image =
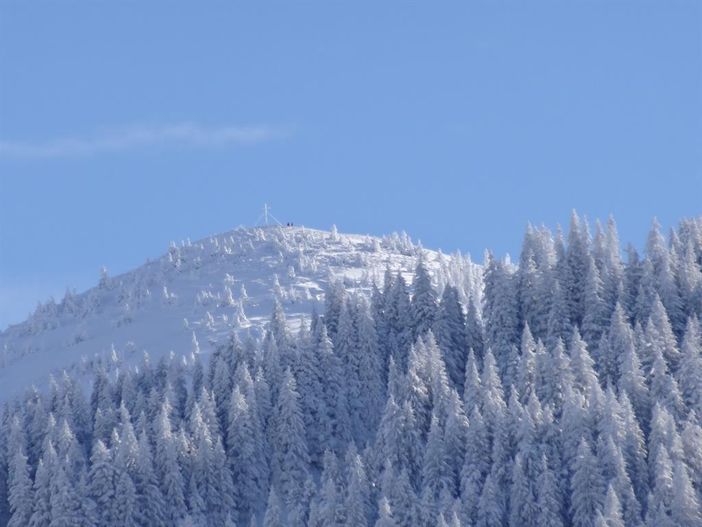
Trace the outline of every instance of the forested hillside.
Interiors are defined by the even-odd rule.
[[[113,275],[103,267],[97,285],[81,293],[69,288],[60,300],[49,299],[39,304],[27,320],[0,332],[0,402],[21,394],[31,385],[44,386],[50,374],[61,376],[65,371],[77,379],[82,374],[90,375],[101,361],[109,375],[113,368],[136,364],[147,351],[154,362],[171,351],[179,355],[195,352],[207,355],[233,332],[259,339],[263,334],[276,298],[284,308],[289,328],[295,332],[303,319],[309,325],[312,309],[322,310],[326,289],[339,288],[368,296],[374,283],[381,283],[386,269],[412,282],[417,258],[421,255],[436,287],[455,286],[463,302],[482,291],[482,269],[467,256],[456,254],[449,255],[422,248],[403,233],[381,237],[338,233],[334,227],[330,232],[301,227],[271,225],[237,229],[200,240],[171,242],[165,254],[123,274]]]
[[[333,283],[326,292],[323,309],[291,331],[282,302],[276,300],[262,336],[222,335],[205,361],[199,354],[162,354],[159,359],[95,372],[89,386],[71,374],[55,377],[48,390],[36,389],[5,403],[0,424],[0,524],[14,527],[135,526],[396,526],[699,527],[702,519],[702,218],[684,220],[666,237],[655,222],[641,255],[632,247],[622,250],[613,220],[591,232],[586,221],[573,214],[566,239],[541,227],[527,228],[518,265],[487,253],[480,290],[469,295],[435,276],[419,251],[411,284],[390,270],[367,291]]]

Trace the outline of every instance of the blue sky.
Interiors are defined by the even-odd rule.
[[[702,4],[696,1],[499,0],[460,2],[176,2],[0,0],[0,328],[24,318],[37,301],[71,286],[80,290],[96,283],[101,264],[118,274],[162,253],[170,240],[199,237],[254,222],[264,201],[270,203],[279,219],[326,229],[336,223],[341,231],[381,234],[404,229],[429,247],[470,252],[480,259],[484,248],[517,254],[525,223],[566,224],[572,207],[592,218],[615,214],[622,239],[640,244],[654,215],[668,228],[682,217],[700,213],[702,190]]]

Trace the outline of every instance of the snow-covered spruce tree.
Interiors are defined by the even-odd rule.
[[[543,453],[538,467],[539,475],[536,481],[536,524],[542,527],[560,527],[564,526],[563,513],[564,508],[562,500],[563,492],[558,486],[558,477],[550,467],[546,456]]]
[[[553,293],[547,320],[546,344],[550,345],[554,345],[557,340],[560,339],[565,341],[573,331],[573,326],[570,319],[568,301],[565,290],[560,281],[556,280],[553,289]]]
[[[650,397],[665,407],[677,418],[683,417],[684,412],[684,403],[677,383],[674,377],[669,372],[667,363],[660,348],[655,347],[653,353],[653,360],[650,372]]]
[[[442,488],[451,488],[453,483],[453,475],[450,467],[448,463],[448,457],[444,440],[444,433],[437,417],[435,413],[431,419],[431,425],[427,439],[423,462],[422,475],[422,484],[428,503],[432,508],[439,496]],[[433,509],[428,517],[434,517],[437,513]]]
[[[477,406],[475,406],[470,416],[469,425],[466,435],[466,449],[463,464],[460,473],[460,491],[463,521],[470,524],[475,521],[480,494],[485,478],[489,472],[491,464],[490,457],[490,445],[487,430]]]
[[[471,348],[468,353],[468,358],[466,364],[466,368],[464,381],[463,400],[464,407],[469,413],[476,407],[480,407],[481,403],[481,381],[475,354]]]
[[[34,501],[32,514],[28,525],[31,527],[37,527],[50,524],[51,518],[51,471],[43,458],[39,460],[37,469],[34,480]]]
[[[603,300],[605,304],[605,311],[606,315],[610,315],[618,299],[624,292],[624,272],[625,268],[622,262],[620,244],[615,219],[611,216],[608,218],[606,231],[602,245],[602,249],[599,254],[595,256],[595,261],[600,269],[600,274],[603,284]]]
[[[289,368],[284,374],[274,416],[275,433],[273,446],[275,455],[274,471],[273,472],[274,480],[280,489],[282,497],[288,505],[292,505],[298,497],[301,490],[300,483],[305,481],[309,468],[309,455],[307,447],[304,427],[295,378]]]
[[[480,527],[499,527],[504,525],[507,512],[505,508],[505,504],[499,497],[501,494],[499,490],[495,475],[491,472],[487,477],[480,496],[476,516],[476,525]]]
[[[483,323],[479,315],[479,309],[474,297],[471,297],[468,301],[466,319],[466,336],[467,340],[466,349],[474,351],[478,358],[482,358],[484,350],[484,328]]]
[[[387,291],[384,303],[385,307],[385,315],[387,323],[387,346],[389,355],[394,358],[396,364],[403,372],[406,368],[409,352],[413,339],[410,297],[408,287],[402,275],[398,274],[392,282],[391,288]]]
[[[627,470],[624,458],[620,448],[614,442],[611,434],[602,434],[598,440],[597,453],[600,464],[603,468],[605,479],[609,481],[610,488],[616,493],[618,506],[623,510],[623,515],[628,525],[637,525],[641,523],[641,506],[635,494],[633,486]]]
[[[481,379],[481,388],[480,395],[481,411],[484,418],[490,436],[494,435],[497,429],[502,423],[502,419],[506,411],[506,406],[502,384],[499,376],[495,359],[490,349],[486,353]]]
[[[178,458],[178,451],[177,440],[172,431],[169,415],[169,403],[165,401],[161,408],[155,426],[155,451],[156,461],[155,465],[157,477],[160,484],[164,502],[166,517],[172,524],[176,524],[186,516],[187,512],[185,498],[185,484]]]
[[[702,511],[698,494],[694,488],[688,474],[687,468],[682,460],[678,459],[674,462],[673,471],[673,495],[671,505],[671,515],[677,525],[689,527],[702,525]]]
[[[702,335],[699,322],[695,316],[689,319],[682,345],[682,355],[678,372],[678,384],[685,403],[686,407],[698,415],[702,415]]]
[[[592,526],[597,513],[602,511],[605,498],[605,484],[596,459],[587,441],[582,439],[578,448],[574,464],[574,471],[571,482],[571,516],[573,525],[580,527],[588,527]]]
[[[447,414],[444,427],[444,445],[448,464],[449,478],[447,488],[452,496],[458,496],[460,491],[461,471],[465,460],[467,441],[470,425],[469,421],[466,415],[461,401],[457,393],[454,390],[449,397],[449,402],[447,406]]]
[[[565,399],[572,387],[574,382],[574,376],[571,369],[569,356],[565,354],[565,347],[563,341],[558,339],[552,349],[548,352],[544,353],[540,360],[537,360],[537,365],[541,374],[536,377],[540,379],[539,388],[536,393],[542,403],[550,405],[554,413],[560,417]]]
[[[322,473],[317,495],[310,511],[310,525],[314,526],[323,525],[335,525],[344,522],[344,495],[343,476],[339,468],[337,456],[331,451],[327,450],[324,455],[324,467]]]
[[[585,315],[586,297],[589,292],[587,288],[588,275],[590,274],[590,267],[594,264],[590,250],[590,236],[585,222],[577,215],[576,211],[572,211],[569,230],[564,272],[562,285],[570,319],[573,324],[581,325]]]
[[[604,293],[603,288],[604,288],[600,273],[591,256],[587,266],[587,274],[585,278],[585,291],[583,301],[583,318],[580,326],[583,332],[583,336],[588,343],[593,347],[599,340],[601,335],[610,311],[607,306],[603,297]]]
[[[110,525],[115,521],[113,506],[115,496],[117,479],[117,474],[112,457],[102,441],[99,439],[94,443],[92,454],[90,459],[91,463],[91,467],[89,475],[89,491],[91,496],[95,502],[97,509],[97,513],[98,525]]]
[[[275,342],[280,355],[283,368],[288,367],[292,364],[292,353],[291,344],[284,313],[281,303],[275,298],[273,311],[268,328]]]
[[[626,395],[632,404],[638,418],[641,423],[648,423],[650,410],[650,403],[649,390],[641,366],[638,352],[633,341],[627,341],[620,358],[620,378],[618,384],[620,392]]]
[[[263,520],[263,527],[277,527],[281,525],[283,520],[280,501],[274,487],[271,487],[268,498],[265,514]]]
[[[390,499],[394,517],[397,525],[415,525],[419,520],[419,514],[417,498],[411,483],[408,473],[406,469],[402,469],[399,474],[390,492],[391,494]]]
[[[68,460],[65,459],[56,465],[57,468],[54,477],[54,489],[51,496],[51,518],[50,527],[91,526],[94,522],[89,513],[92,508],[89,504],[84,485],[77,485],[75,481],[70,479],[68,473]]]
[[[320,433],[323,433],[323,449],[331,448],[340,451],[342,444],[349,440],[351,431],[344,372],[344,365],[337,353],[331,340],[327,335],[326,326],[321,325],[320,333],[317,342],[317,354],[326,378],[323,384],[324,398],[323,409],[327,411],[320,419]]]
[[[537,500],[534,488],[534,481],[530,480],[526,472],[521,454],[517,454],[513,468],[511,493],[510,494],[510,510],[509,519],[510,525],[536,526],[538,518]]]
[[[12,467],[9,472],[10,476],[8,483],[9,489],[9,501],[11,517],[7,527],[18,527],[27,525],[32,514],[34,495],[27,462],[27,457],[21,449],[16,452],[12,458]]]
[[[622,514],[620,502],[614,489],[610,484],[608,489],[605,501],[604,510],[601,514],[606,526],[609,527],[625,527],[625,523]],[[629,523],[629,525],[637,525],[634,523]]]
[[[313,318],[313,332],[309,341],[304,342],[299,348],[299,356],[296,375],[300,397],[300,406],[302,413],[309,446],[310,461],[315,465],[320,466],[324,447],[326,443],[326,436],[330,427],[327,423],[328,419],[328,410],[326,406],[325,381],[325,373],[319,353],[321,349],[320,344],[320,339],[328,340],[325,332],[320,331],[323,326],[321,322],[314,326],[315,319]]]
[[[349,298],[342,307],[339,319],[335,350],[341,363],[346,388],[345,395],[347,406],[349,432],[356,441],[363,443],[367,436],[368,417],[372,417],[373,421],[378,418],[371,411],[380,404],[380,385],[379,364],[375,339],[372,323],[366,313],[367,307],[363,301],[354,296]]]
[[[338,330],[338,325],[342,307],[345,302],[346,294],[343,284],[339,281],[334,281],[328,290],[325,296],[325,313],[324,320],[328,333],[331,338],[335,338]]]
[[[234,483],[234,505],[238,513],[236,517],[241,523],[252,514],[251,505],[257,503],[263,495],[265,483],[265,470],[261,447],[257,438],[255,417],[247,399],[236,385],[232,393],[230,404],[227,439],[227,458]]]
[[[650,261],[653,281],[658,295],[664,306],[673,327],[678,334],[683,330],[685,322],[679,290],[674,273],[675,267],[671,253],[660,230],[660,224],[654,218],[646,245],[646,258]]]
[[[621,374],[621,363],[626,354],[631,352],[629,349],[634,347],[634,338],[632,329],[628,323],[623,309],[620,304],[617,304],[612,315],[606,337],[603,337],[596,345],[597,352],[596,358],[601,380],[605,383],[616,383]]]
[[[165,521],[166,513],[164,500],[156,478],[153,462],[152,449],[146,431],[142,429],[138,441],[138,448],[135,465],[133,469],[133,478],[137,497],[136,510],[137,523],[147,525],[162,525]]]
[[[352,527],[366,527],[368,524],[368,520],[370,508],[370,490],[368,481],[366,471],[360,456],[353,445],[348,450],[345,464],[348,471],[348,481],[346,499],[344,506],[345,512],[345,525]]]
[[[381,356],[377,333],[368,303],[362,298],[358,298],[359,303],[357,311],[358,339],[358,351],[359,357],[357,365],[361,389],[359,397],[361,402],[356,406],[357,410],[352,419],[355,423],[356,440],[361,444],[368,442],[379,422],[385,389],[384,380],[383,361]]]
[[[122,525],[126,527],[137,527],[137,521],[136,519],[137,515],[136,507],[137,503],[136,490],[129,474],[126,470],[121,470],[118,476],[115,491],[115,497],[113,506],[114,510],[114,520],[115,524]]]
[[[533,227],[530,223],[526,229],[522,245],[520,257],[519,267],[517,271],[517,289],[520,326],[538,324],[539,312],[539,288],[542,271],[539,267],[538,261],[541,260],[537,254],[541,249],[538,242],[538,235]]]
[[[517,302],[514,277],[505,263],[500,261],[489,255],[486,263],[485,278],[485,303],[483,311],[486,322],[486,344],[492,350],[501,373],[505,371],[507,364],[507,357],[513,344],[517,341],[519,333]]]
[[[536,343],[532,335],[529,324],[525,324],[522,334],[519,359],[518,366],[513,385],[516,389],[522,403],[526,402],[534,391],[535,387],[536,367]]]
[[[316,486],[310,475],[305,482],[300,496],[297,503],[293,505],[291,509],[288,513],[288,522],[291,527],[306,527],[311,524],[311,512],[314,498],[316,491]]]
[[[449,285],[445,287],[439,306],[438,313],[433,330],[437,342],[443,354],[449,376],[455,388],[462,392],[463,386],[465,365],[467,358],[467,349],[468,339],[465,320],[457,289]]]
[[[422,257],[420,257],[415,270],[415,277],[412,286],[413,290],[411,304],[412,321],[413,335],[415,339],[433,328],[437,314],[437,297],[436,292],[433,287],[429,273]]]

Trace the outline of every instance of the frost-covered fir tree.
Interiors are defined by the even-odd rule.
[[[512,478],[512,484],[510,496],[510,510],[509,519],[510,525],[536,526],[538,519],[537,498],[533,486],[535,482],[530,480],[525,469],[522,455],[518,453],[514,463]]]
[[[126,527],[137,527],[137,513],[136,509],[137,503],[136,490],[132,480],[127,471],[122,470],[118,476],[115,491],[115,498],[113,506],[114,522],[119,525],[123,525]]]
[[[446,286],[442,295],[436,319],[433,330],[437,343],[441,349],[453,386],[461,392],[463,386],[465,365],[467,357],[468,339],[465,320],[457,288],[450,286]]]
[[[300,492],[299,481],[305,481],[309,468],[309,456],[305,437],[304,424],[299,404],[299,398],[295,378],[289,368],[284,375],[274,417],[275,429],[274,443],[275,461],[274,479],[280,487],[283,499],[289,504],[294,503]]]
[[[27,456],[19,449],[12,458],[12,467],[9,472],[10,476],[8,483],[9,489],[9,494],[8,498],[9,502],[11,515],[8,527],[18,527],[28,525],[32,514],[34,495],[27,460]]]
[[[673,471],[673,495],[671,505],[671,514],[676,524],[685,527],[697,527],[702,526],[702,509],[700,506],[699,495],[696,493],[688,474],[687,468],[682,460],[679,459],[674,462]]]
[[[138,441],[138,448],[135,465],[133,471],[133,479],[137,496],[136,511],[137,523],[151,525],[162,525],[165,521],[166,513],[164,500],[154,471],[152,449],[146,432],[142,429]]]
[[[451,488],[453,480],[452,470],[447,461],[449,461],[444,440],[444,431],[443,431],[436,413],[431,417],[431,425],[427,439],[423,462],[422,475],[422,485],[433,501],[438,499],[440,493],[443,488]]]
[[[469,425],[466,436],[466,441],[464,461],[460,473],[460,488],[463,520],[467,523],[475,520],[481,490],[486,476],[489,472],[491,463],[490,456],[490,446],[488,433],[477,405],[470,416]]]
[[[608,489],[605,501],[604,510],[602,514],[602,517],[607,527],[626,527],[622,515],[621,506],[614,488],[610,485]]]
[[[281,504],[274,487],[272,487],[269,493],[265,514],[263,520],[263,527],[277,527],[282,525],[282,517]]]
[[[345,525],[352,527],[367,527],[370,507],[370,489],[365,468],[359,454],[355,451],[355,447],[350,447],[347,455],[346,464],[349,475],[347,489],[346,498],[344,506],[345,512]]]
[[[261,497],[264,490],[266,470],[259,439],[261,435],[256,432],[257,423],[253,410],[237,384],[232,393],[228,418],[227,449],[227,459],[234,484],[234,504],[239,514],[239,520],[247,518],[251,512],[251,504],[256,503]]]
[[[112,457],[102,441],[99,439],[94,443],[92,454],[90,459],[91,463],[91,467],[89,475],[89,488],[90,494],[95,502],[97,507],[97,513],[98,525],[105,526],[110,525],[116,521],[113,508],[118,474],[115,469]]]
[[[437,296],[432,284],[430,275],[424,262],[423,258],[420,258],[415,271],[415,277],[412,286],[413,291],[411,303],[412,321],[413,333],[415,338],[422,335],[433,328],[437,314]]]
[[[569,232],[562,286],[564,290],[570,320],[577,325],[581,325],[585,316],[586,298],[588,293],[587,284],[590,267],[594,265],[590,251],[590,238],[586,223],[582,221],[575,211],[572,211]]]
[[[486,345],[490,347],[495,356],[499,369],[503,372],[507,364],[507,357],[513,343],[515,343],[519,334],[516,292],[514,282],[514,277],[505,264],[491,256],[489,256],[485,272],[485,305],[483,310],[486,321]]]
[[[678,372],[678,384],[686,406],[691,410],[695,411],[698,415],[702,415],[702,336],[698,319],[695,317],[689,319],[682,346],[682,355]]]
[[[605,484],[596,459],[587,441],[582,439],[578,448],[574,464],[574,470],[571,481],[571,516],[573,524],[578,527],[589,527],[593,525],[597,513],[602,511],[605,497]]]
[[[558,475],[550,468],[546,455],[542,454],[538,469],[539,475],[536,481],[536,524],[542,527],[561,527],[564,525],[562,491],[558,486]]]
[[[51,518],[51,471],[46,462],[44,456],[39,461],[34,480],[34,501],[32,514],[28,525],[31,527],[37,527],[50,524]]]
[[[169,405],[167,401],[161,406],[155,428],[156,473],[160,484],[165,506],[166,516],[170,522],[176,524],[186,516],[187,512],[185,498],[185,491],[184,480],[179,461],[177,439],[172,432],[169,414]]]

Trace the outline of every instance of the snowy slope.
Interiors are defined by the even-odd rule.
[[[99,362],[113,368],[140,362],[147,351],[152,362],[169,352],[187,356],[196,351],[207,353],[233,330],[258,338],[269,317],[276,297],[281,301],[292,329],[316,307],[322,312],[325,290],[333,281],[341,281],[346,289],[368,294],[373,281],[381,285],[386,268],[402,274],[410,284],[418,256],[422,254],[439,290],[447,283],[457,286],[464,300],[481,291],[481,274],[478,266],[460,254],[449,256],[417,246],[404,234],[381,238],[341,234],[298,227],[263,227],[236,230],[192,243],[172,244],[165,256],[112,279],[104,275],[97,286],[81,294],[69,294],[58,304],[52,300],[40,306],[29,319],[0,333],[0,401],[16,395],[32,385],[45,387],[49,376],[63,371],[88,372]]]

